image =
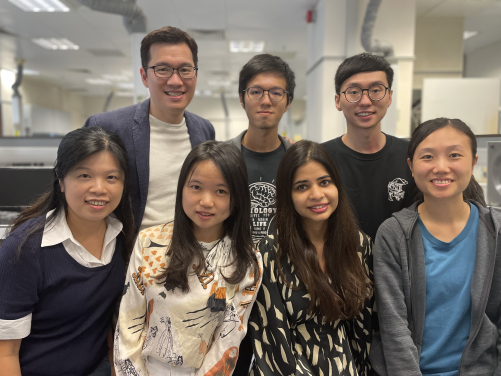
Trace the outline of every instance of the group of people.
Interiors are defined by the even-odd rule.
[[[346,117],[347,134],[323,144],[305,140],[292,144],[278,134],[278,124],[294,98],[295,75],[281,58],[266,54],[254,56],[240,71],[239,98],[249,120],[248,129],[229,142],[217,142],[211,122],[185,110],[194,96],[198,71],[197,44],[187,33],[171,26],[150,32],[141,43],[142,79],[151,97],[137,105],[89,117],[84,127],[68,133],[59,145],[52,188],[18,216],[0,248],[0,375],[19,376],[76,375],[80,376],[241,375],[442,375],[501,375],[501,214],[485,206],[482,190],[472,175],[477,160],[475,135],[460,119],[434,119],[417,126],[409,142],[381,132],[381,123],[392,100],[393,71],[384,58],[365,53],[349,57],[339,67],[335,77],[335,106]]]

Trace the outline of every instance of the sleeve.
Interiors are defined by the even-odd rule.
[[[235,291],[235,294],[232,300],[232,304],[229,304],[224,312],[224,320],[216,329],[213,336],[213,340],[200,368],[196,372],[196,376],[228,375],[232,373],[237,363],[239,347],[241,342],[246,335],[250,313],[256,299],[256,293],[259,289],[262,281],[262,268],[263,270],[261,255],[256,253],[260,274],[257,283],[254,282],[254,271],[249,269],[247,275],[239,284]]]
[[[39,299],[39,294],[43,285],[43,274],[41,269],[39,257],[41,240],[39,236],[33,235],[28,239],[24,245],[20,256],[17,255],[17,249],[21,240],[19,238],[19,233],[15,232],[5,240],[0,248],[0,340],[20,339],[29,336],[31,329],[31,320],[32,314]]]
[[[263,279],[262,286],[257,296],[256,304],[252,310],[249,325],[249,330],[254,350],[255,358],[253,368],[254,375],[274,376],[279,374],[284,376],[293,375],[306,375],[308,371],[303,368],[294,347],[286,308],[280,292],[279,281],[279,274],[276,265],[275,251],[269,240],[265,238],[258,244],[263,258]]]
[[[407,247],[400,242],[405,240],[404,236],[395,220],[391,218],[383,223],[378,232],[374,248],[374,271],[376,291],[376,299],[383,352],[387,370],[387,375],[421,376],[418,351],[412,339],[408,323],[407,311],[403,283],[402,268],[400,256],[400,247]]]
[[[369,354],[374,333],[378,330],[378,320],[375,308],[375,295],[373,291],[366,301],[364,307],[358,315],[352,320],[346,321],[347,331],[351,349],[357,369],[359,375],[374,375],[369,359]],[[360,246],[359,255],[363,267],[366,274],[372,283],[374,283],[372,241],[368,236],[360,232]]]
[[[148,375],[144,361],[141,355],[144,339],[144,333],[146,326],[146,316],[147,308],[143,278],[144,267],[142,266],[143,252],[142,244],[138,235],[126,274],[124,290],[120,306],[117,327],[115,332],[114,345],[114,366],[118,375],[140,375],[144,376]]]

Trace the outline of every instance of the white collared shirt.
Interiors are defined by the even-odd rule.
[[[80,264],[86,267],[91,268],[102,266],[110,263],[115,252],[116,238],[122,230],[123,224],[117,219],[110,216],[106,217],[107,228],[104,240],[101,261],[87,251],[77,240],[75,240],[67,223],[64,209],[51,225],[46,225],[43,233],[41,245],[42,248],[62,243],[68,254],[76,261]],[[31,314],[16,320],[0,320],[0,340],[25,338],[30,334],[31,328],[32,314]],[[53,210],[47,213],[47,217],[54,212]]]
[[[42,240],[41,247],[51,246],[62,243],[65,249],[73,259],[83,266],[91,268],[106,265],[110,263],[114,253],[116,242],[116,238],[121,231],[123,226],[119,220],[110,216],[106,217],[107,228],[104,239],[101,260],[98,259],[86,250],[73,236],[67,223],[64,210],[54,221],[51,225],[46,225],[44,229]],[[47,217],[52,214],[53,210],[47,213]]]

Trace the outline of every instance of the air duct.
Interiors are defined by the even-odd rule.
[[[135,4],[135,0],[129,0],[125,1],[121,0],[78,0],[81,4],[86,6],[93,10],[108,13],[122,15],[125,28],[126,28],[129,34],[136,33],[146,33],[146,18],[141,9]]]
[[[389,56],[393,55],[393,47],[390,43],[381,42],[375,38],[373,41],[373,30],[376,22],[378,10],[383,0],[371,0],[367,6],[364,22],[362,28],[361,39],[361,43],[365,51],[376,54],[380,54],[384,56]]]

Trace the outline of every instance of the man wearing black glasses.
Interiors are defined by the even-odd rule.
[[[382,132],[381,123],[392,100],[393,69],[383,57],[364,53],[347,58],[339,67],[335,76],[335,107],[344,114],[347,124],[346,134],[323,144],[335,162],[341,176],[344,185],[362,229],[367,234],[374,240],[378,228],[391,214],[409,206],[414,200],[417,190],[406,161],[408,142]]]
[[[239,80],[239,92],[240,102],[246,113],[249,120],[248,129],[230,141],[241,150],[247,167],[251,197],[251,217],[252,235],[255,242],[271,233],[274,225],[273,221],[276,212],[275,197],[275,183],[276,175],[281,158],[290,144],[278,134],[278,124],[292,102],[295,85],[295,76],[288,64],[278,57],[267,54],[262,54],[253,57],[241,70]]]
[[[168,222],[173,220],[177,182],[183,161],[191,149],[201,142],[215,139],[215,132],[211,122],[185,110],[194,96],[197,80],[198,45],[186,32],[174,27],[165,27],[148,34],[141,42],[141,58],[142,66],[140,70],[143,83],[150,93],[150,98],[140,104],[105,113],[91,116],[84,126],[99,126],[118,134],[127,147],[130,169],[130,178],[132,206],[137,230]]]

